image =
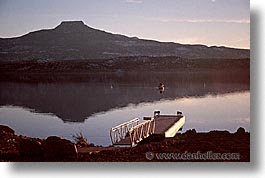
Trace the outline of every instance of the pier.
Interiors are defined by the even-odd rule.
[[[182,128],[185,123],[185,117],[182,113],[178,111],[176,115],[162,115],[161,116],[160,111],[155,111],[153,117],[144,117],[142,123],[139,123],[139,119],[137,118],[119,125],[110,129],[110,136],[113,146],[124,147],[135,146],[140,142],[147,138],[153,134],[162,136],[166,138],[169,137],[174,137],[178,131],[182,129]]]

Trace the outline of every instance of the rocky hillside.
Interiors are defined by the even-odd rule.
[[[217,58],[221,59],[226,58],[234,59],[243,58],[249,58],[250,50],[228,48],[224,47],[209,47],[202,45],[186,45],[169,42],[161,42],[150,40],[145,40],[134,37],[129,37],[122,35],[110,33],[92,28],[86,25],[81,21],[67,21],[62,23],[54,29],[38,30],[40,31],[31,32],[23,36],[14,38],[0,38],[0,61],[27,60],[84,60],[82,59],[91,60],[108,59],[117,57],[132,56],[150,56],[154,57],[169,56],[176,56],[182,58],[190,58],[194,59],[205,58],[207,59],[212,58]]]

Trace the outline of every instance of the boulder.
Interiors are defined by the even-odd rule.
[[[8,134],[10,135],[14,135],[15,131],[9,127],[4,125],[0,125],[0,136]]]
[[[196,136],[197,133],[195,129],[191,129],[193,130],[189,130],[184,133],[185,135],[190,136]]]
[[[210,131],[208,134],[208,136],[213,137],[218,137],[222,136],[222,137],[226,136],[230,136],[231,135],[229,131],[223,130],[212,130],[214,131]]]
[[[236,134],[243,135],[241,134],[245,134],[245,129],[241,127],[237,129]]]
[[[71,141],[55,136],[50,136],[43,142],[44,156],[45,161],[61,161],[59,162],[66,161],[74,161],[77,157],[77,151],[75,146]]]
[[[6,150],[2,150],[2,147],[0,150],[0,162],[16,162],[20,161],[19,158],[20,156],[18,150],[15,148],[6,148]]]
[[[15,133],[13,129],[9,128],[8,126],[0,125],[0,161],[19,161],[19,153],[17,149],[17,140],[15,135],[13,134]]]
[[[20,138],[19,141],[19,149],[20,157],[21,161],[43,161],[44,157],[43,149],[41,143],[41,142],[36,139],[26,138]]]

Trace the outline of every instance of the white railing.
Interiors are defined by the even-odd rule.
[[[133,119],[129,121],[114,127],[110,129],[110,136],[112,144],[118,143],[121,139],[125,139],[126,136],[129,136],[129,131],[135,126],[139,124],[139,118],[134,118],[136,119]]]
[[[144,122],[135,126],[129,130],[129,131],[131,146],[133,146],[135,145],[144,139],[148,137],[154,133],[155,129],[155,120],[153,117],[152,119]]]

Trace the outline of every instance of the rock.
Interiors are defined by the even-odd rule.
[[[215,130],[211,131],[207,134],[210,136],[214,136],[219,137],[220,135],[225,136],[229,136],[230,134],[228,131],[224,130]]]
[[[193,130],[189,130],[184,133],[185,135],[190,136],[196,136],[197,133],[195,129],[191,129]]]
[[[20,157],[21,161],[43,161],[44,157],[43,149],[41,143],[41,142],[36,139],[24,138],[20,138],[19,143],[19,148]]]
[[[245,129],[241,127],[239,129],[238,127],[236,134],[243,135],[241,134],[245,134]]]
[[[17,149],[17,143],[16,136],[13,134],[15,133],[13,129],[9,128],[8,126],[0,125],[0,161],[19,161],[19,153]]]
[[[0,150],[0,162],[15,162],[20,161],[19,158],[20,156],[18,150],[14,148],[12,149],[8,148],[8,150]]]
[[[43,142],[44,156],[45,161],[73,161],[76,159],[77,155],[77,151],[75,146],[71,141],[55,136],[50,136]]]
[[[15,131],[9,127],[8,126],[0,125],[0,136],[3,135],[7,134],[14,135]]]

